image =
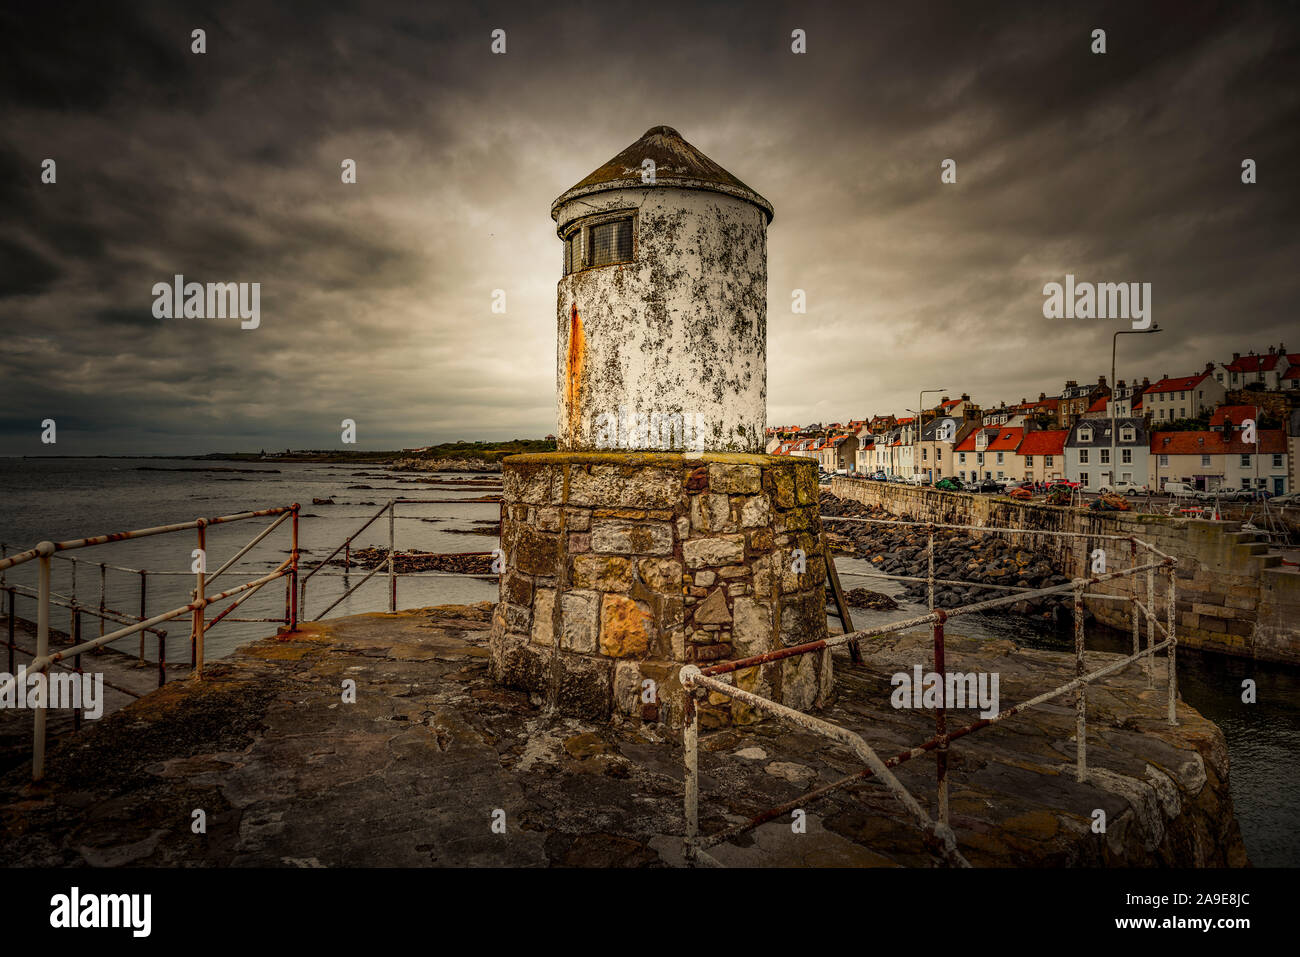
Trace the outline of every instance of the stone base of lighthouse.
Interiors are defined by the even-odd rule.
[[[808,459],[721,453],[557,452],[504,459],[501,545],[507,557],[492,625],[491,650],[495,677],[504,685],[536,693],[563,712],[592,719],[615,714],[680,727],[684,692],[677,678],[680,667],[749,657],[826,637],[824,545],[819,514],[816,464]],[[824,705],[832,691],[831,654],[821,651],[739,671],[737,685],[803,711]],[[759,720],[750,707],[716,695],[700,707],[701,722],[708,727]]]

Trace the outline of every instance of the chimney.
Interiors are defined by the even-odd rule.
[[[1144,389],[1149,387],[1150,385],[1149,377],[1144,376],[1142,386]]]
[[[964,392],[961,396],[961,400],[964,402],[970,402],[970,395]]]
[[[1098,385],[1103,388],[1107,386],[1107,377],[1104,375],[1100,375],[1098,379]]]
[[[1040,392],[1038,400],[1040,402],[1045,402],[1046,398],[1045,392]]]
[[[1236,352],[1235,351],[1232,355],[1233,361],[1236,362],[1240,357],[1240,353]]]
[[[941,399],[941,403],[946,403],[946,402],[950,401],[949,396],[945,395],[943,395]]]
[[[1204,372],[1208,374],[1212,373],[1214,369],[1214,365],[1213,361],[1207,362]]]

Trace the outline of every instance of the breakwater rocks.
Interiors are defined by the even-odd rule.
[[[493,558],[492,554],[454,553],[436,553],[414,551],[397,553],[393,558],[397,573],[428,571],[441,571],[477,575],[496,575],[492,570]],[[387,550],[372,547],[351,551],[351,565],[369,570],[387,561]],[[330,563],[341,567],[344,562],[340,559]]]
[[[489,462],[478,459],[444,459],[398,458],[388,463],[388,468],[393,471],[470,472],[499,473],[503,470],[500,462]]]
[[[935,576],[941,580],[970,582],[969,586],[936,584],[935,601],[939,608],[1007,596],[1005,589],[984,587],[980,584],[1030,588],[1042,588],[1069,582],[1070,578],[1053,568],[1046,553],[1015,545],[998,537],[973,538],[957,530],[937,530],[935,534]],[[871,562],[883,574],[925,578],[928,573],[928,534],[924,526],[902,525],[887,511],[821,492],[822,515],[880,519],[890,524],[827,521],[825,525],[834,550]],[[1070,609],[1072,600],[1068,595],[1022,600],[1005,607],[1004,613],[1052,617]],[[906,601],[925,602],[928,593],[925,582],[905,582]]]

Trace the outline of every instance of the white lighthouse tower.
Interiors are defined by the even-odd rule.
[[[767,226],[774,214],[770,203],[666,126],[657,126],[561,195],[550,208],[563,244],[563,275],[557,286],[559,447],[566,450],[622,449],[757,452],[763,447],[766,393]]]
[[[557,198],[551,209],[563,247],[563,274],[557,286],[559,450],[504,459],[500,541],[505,557],[490,641],[494,675],[504,685],[533,692],[561,712],[680,726],[685,716],[682,666],[745,660],[826,637],[826,549],[821,533],[816,465],[811,459],[762,454],[766,396],[766,231],[773,214],[770,203],[666,127],[657,127]],[[822,706],[832,693],[832,654],[823,650],[737,669],[736,685],[800,710]],[[755,721],[759,716],[743,702],[700,701],[697,712],[706,726]]]

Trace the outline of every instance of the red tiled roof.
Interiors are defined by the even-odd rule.
[[[1240,405],[1222,406],[1215,411],[1209,422],[1210,427],[1221,426],[1228,420],[1235,426],[1240,426],[1245,419],[1257,417],[1258,410],[1254,406]]]
[[[1220,432],[1208,431],[1159,432],[1152,434],[1150,450],[1152,454],[1190,455],[1197,454],[1275,454],[1286,452],[1286,438],[1283,430],[1262,430],[1257,433],[1259,440],[1258,446],[1244,444],[1240,439],[1240,433],[1225,434]]]
[[[1277,352],[1265,355],[1252,355],[1242,356],[1223,367],[1229,371],[1241,373],[1251,373],[1259,371],[1272,371],[1281,357]]]
[[[1300,379],[1300,354],[1293,356],[1287,356],[1291,363],[1291,365],[1281,377],[1284,380],[1289,380]]]
[[[1023,436],[1023,428],[1018,427],[1012,428],[1002,427],[997,437],[989,441],[985,451],[1014,451],[1020,443]]]
[[[1109,396],[1105,395],[1101,395],[1095,402],[1090,405],[1086,411],[1087,413],[1100,412],[1104,412],[1107,406]]]
[[[1209,373],[1202,373],[1194,376],[1163,379],[1152,385],[1149,389],[1145,390],[1145,394],[1162,393],[1192,390],[1209,376]]]
[[[1055,455],[1064,453],[1065,442],[1069,434],[1069,430],[1035,430],[1025,434],[1018,450],[1018,454],[1025,455]]]

